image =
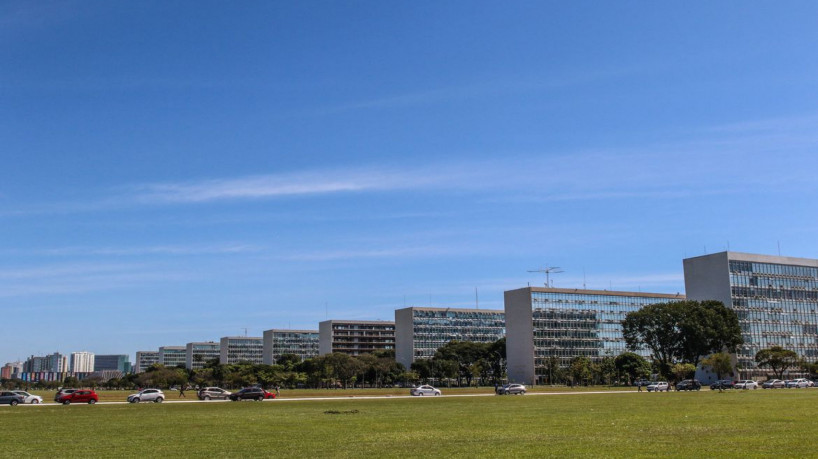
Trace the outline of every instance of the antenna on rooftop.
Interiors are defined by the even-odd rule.
[[[550,275],[565,272],[559,267],[553,267],[545,266],[547,267],[534,270],[528,270],[528,272],[533,272],[544,273],[546,277],[546,281],[545,286],[548,287],[554,287],[550,280]]]
[[[242,328],[244,331],[244,336],[247,337],[248,335],[248,328],[244,327],[246,328]]]

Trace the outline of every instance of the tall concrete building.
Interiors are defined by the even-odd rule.
[[[269,365],[276,364],[279,357],[283,354],[293,354],[298,356],[302,361],[319,355],[319,330],[300,330],[272,329],[263,332],[263,363]]]
[[[70,362],[71,372],[76,373],[89,373],[94,371],[95,354],[83,351],[81,352],[75,352],[71,353]]]
[[[494,342],[505,336],[505,312],[500,310],[466,309],[419,307],[410,307],[395,310],[395,340],[396,360],[408,369],[415,360],[432,358],[437,350],[450,341],[469,341],[485,343]]]
[[[328,320],[319,323],[319,351],[320,355],[336,352],[356,356],[361,354],[384,350],[393,350],[395,346],[395,322],[389,321]]]
[[[818,260],[813,259],[761,255],[727,251],[683,260],[686,292],[689,299],[701,301],[706,300],[719,300],[736,312],[741,327],[744,344],[737,350],[736,359],[741,378],[753,378],[765,376],[770,370],[757,368],[754,355],[760,350],[772,346],[780,346],[794,351],[809,362],[814,362],[818,356]]]
[[[119,371],[126,375],[132,371],[130,359],[128,355],[95,355],[94,364],[94,372],[111,371]]]
[[[547,360],[556,358],[560,366],[567,367],[573,358],[583,356],[595,361],[607,356],[615,357],[626,350],[621,324],[627,314],[649,304],[662,303],[685,300],[685,295],[616,291],[529,287],[504,292],[506,323],[508,376],[510,381],[528,384],[537,384],[551,379],[547,369]],[[647,351],[641,351],[643,356],[648,357]]]
[[[263,341],[262,337],[222,337],[220,341],[220,364],[232,364],[242,362],[257,364],[262,364]]]
[[[186,346],[164,346],[159,348],[159,363],[166,367],[175,367],[180,365],[184,367],[186,364]]]
[[[137,351],[134,369],[134,373],[141,373],[147,370],[151,365],[159,363],[159,351]]]
[[[211,360],[220,358],[220,343],[212,342],[192,342],[186,344],[186,349],[185,362],[186,368],[196,370],[203,368]]]
[[[10,362],[5,364],[0,371],[0,378],[5,379],[19,379],[23,369],[24,362],[20,361],[15,362]]]

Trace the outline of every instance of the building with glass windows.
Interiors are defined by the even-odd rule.
[[[528,384],[538,384],[549,380],[547,361],[556,358],[560,367],[567,367],[575,357],[583,356],[593,360],[598,360],[606,356],[614,357],[626,351],[621,324],[626,314],[651,304],[685,300],[685,295],[652,293],[534,287],[528,287],[504,292],[506,325],[508,377],[510,381]],[[642,356],[649,357],[646,351],[641,351]]]
[[[293,354],[298,356],[302,361],[319,355],[319,330],[300,330],[272,329],[263,332],[263,363],[270,365],[276,364],[279,358],[283,354]]]
[[[179,365],[184,367],[186,363],[186,346],[164,346],[159,348],[159,361],[158,363],[166,367],[175,367]]]
[[[220,359],[220,343],[212,342],[195,342],[187,343],[185,347],[185,364],[186,368],[196,370],[204,368],[208,361],[215,359]]]
[[[262,337],[222,337],[220,341],[220,364],[233,364],[241,362],[247,363],[258,364],[262,364],[263,345],[263,341]]]
[[[94,362],[94,372],[98,372],[110,370],[116,370],[122,372],[123,374],[127,374],[131,372],[131,365],[128,355],[96,355]]]
[[[410,307],[395,310],[395,342],[396,360],[408,369],[415,360],[432,358],[437,350],[450,341],[469,341],[485,343],[494,342],[505,336],[505,312],[500,310],[462,309],[447,308]]]
[[[84,351],[80,352],[73,352],[70,356],[70,362],[71,372],[76,373],[89,373],[94,371],[95,357],[93,353]]]
[[[159,363],[159,351],[137,351],[136,354],[134,372],[137,373],[141,373],[147,370],[151,365]]]
[[[337,352],[356,356],[361,354],[384,350],[393,350],[395,346],[395,322],[389,321],[328,320],[319,323],[319,355]]]
[[[809,362],[815,362],[818,357],[818,260],[811,259],[751,254],[727,251],[683,260],[687,298],[700,301],[709,300],[719,300],[737,313],[744,343],[737,351],[736,358],[740,378],[753,378],[767,375],[770,371],[758,368],[755,362],[755,356],[758,351],[772,346],[779,346],[794,351]]]

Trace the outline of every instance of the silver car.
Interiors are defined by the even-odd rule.
[[[24,403],[29,404],[38,404],[43,402],[43,398],[40,396],[34,395],[22,390],[15,390],[14,393],[24,397]]]
[[[415,396],[438,396],[442,394],[440,390],[428,385],[423,385],[418,387],[410,389],[410,395]]]
[[[218,387],[207,387],[198,391],[197,395],[200,400],[205,400],[220,399],[225,400],[229,398],[232,393],[229,391],[222,389]]]
[[[526,387],[521,384],[508,384],[498,388],[497,393],[500,395],[504,395],[515,394],[524,395],[526,392]]]
[[[809,383],[808,380],[801,378],[797,379],[791,380],[786,381],[786,388],[805,388],[809,387]]]
[[[758,389],[758,383],[752,380],[741,380],[736,383],[734,387],[737,389]]]
[[[136,394],[129,395],[126,400],[131,403],[148,402],[162,403],[165,397],[163,392],[158,389],[144,389]]]

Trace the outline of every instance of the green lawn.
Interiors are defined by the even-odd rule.
[[[818,424],[813,419],[818,411],[818,389],[796,390],[671,393],[630,393],[469,397],[436,397],[405,399],[315,401],[278,401],[266,402],[25,407],[0,407],[0,457],[44,456],[103,457],[125,456],[210,457],[544,457],[641,457],[654,456],[693,457],[742,456],[813,457]]]

